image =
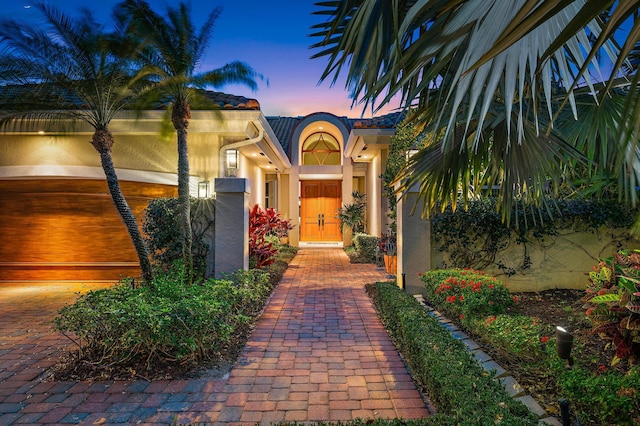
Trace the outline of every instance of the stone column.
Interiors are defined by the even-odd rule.
[[[418,186],[410,189],[406,196],[398,198],[397,209],[397,232],[398,246],[397,283],[409,294],[423,293],[423,284],[418,274],[430,269],[431,234],[429,221],[421,218],[420,206],[417,207],[415,213],[411,216],[411,211],[418,198]]]
[[[249,187],[247,179],[232,177],[228,178],[215,178],[216,201],[215,208],[215,256],[215,278],[222,278],[222,273],[231,273],[237,270],[249,268],[249,208],[248,204],[249,198]]]

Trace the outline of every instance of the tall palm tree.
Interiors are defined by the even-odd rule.
[[[188,270],[192,269],[192,256],[191,251],[192,241],[189,194],[189,170],[187,136],[192,103],[196,102],[202,105],[213,107],[201,89],[208,87],[219,87],[233,83],[243,84],[254,90],[258,89],[256,79],[262,77],[244,62],[235,61],[213,70],[197,72],[205,55],[214,25],[220,13],[220,9],[212,10],[199,31],[193,23],[189,7],[181,2],[177,8],[168,7],[164,17],[153,11],[146,0],[126,0],[115,7],[131,18],[130,30],[139,37],[147,40],[149,45],[142,59],[156,69],[158,80],[157,91],[161,100],[169,104],[171,111],[171,121],[177,133],[178,163],[178,198],[183,246],[183,257]]]
[[[578,150],[568,149],[560,124],[569,123],[558,119],[569,112],[576,119],[581,108],[576,99],[605,105],[624,67],[626,58],[640,40],[640,23],[637,18],[640,1],[561,0],[401,0],[390,2],[371,0],[344,0],[318,3],[318,13],[328,18],[315,26],[320,41],[312,46],[320,50],[313,57],[328,57],[328,63],[321,79],[335,78],[343,71],[347,76],[347,86],[355,102],[386,104],[396,95],[401,95],[403,107],[415,106],[414,120],[435,134],[444,129],[439,149],[430,148],[431,154],[422,153],[404,170],[403,177],[413,177],[413,183],[420,183],[426,212],[438,201],[443,201],[483,179],[490,164],[501,165],[490,174],[499,178],[502,206],[508,210],[513,199],[522,195],[522,188],[532,188],[528,195],[536,199],[544,195],[545,178],[563,162],[574,163]],[[619,152],[631,152],[640,132],[640,106],[636,96],[640,73],[629,76],[624,107],[615,123],[609,119],[610,132],[617,135]],[[451,172],[438,189],[424,180],[439,167],[435,156],[448,158],[459,179],[454,181]],[[627,166],[632,163],[640,173],[640,161],[627,155]],[[608,58],[610,71],[601,70],[599,59]],[[574,146],[584,148],[585,144],[573,139]],[[448,169],[441,167],[440,177],[446,177]],[[624,37],[619,34],[621,28],[627,28]],[[635,184],[625,189],[635,193]],[[591,155],[594,151],[584,150],[582,154]],[[476,161],[474,168],[468,161]]]
[[[94,130],[91,143],[99,154],[112,200],[126,227],[139,258],[143,278],[149,285],[153,276],[148,251],[134,216],[120,188],[111,153],[114,140],[109,125],[114,116],[147,87],[144,70],[133,67],[134,63],[129,59],[135,47],[123,36],[122,27],[115,23],[115,30],[109,34],[103,32],[103,26],[94,20],[89,11],[83,11],[81,16],[71,17],[44,3],[39,2],[36,6],[44,17],[44,23],[31,25],[14,20],[3,20],[0,24],[0,45],[4,48],[0,58],[0,81],[5,84],[0,95],[0,117],[5,125],[22,121],[53,121],[60,122],[68,119],[89,124]]]

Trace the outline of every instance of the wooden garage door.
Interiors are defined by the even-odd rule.
[[[57,179],[53,180],[0,180],[0,281],[61,280],[116,280],[124,275],[137,276],[140,272],[136,254],[125,227],[111,200],[106,182],[101,180]],[[172,186],[131,182],[121,182],[121,188],[140,224],[143,212],[150,200],[154,198],[176,196],[177,190]]]

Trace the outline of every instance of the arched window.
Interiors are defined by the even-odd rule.
[[[341,152],[339,143],[334,137],[327,133],[322,132],[313,134],[306,139],[302,148],[302,165],[341,165]]]

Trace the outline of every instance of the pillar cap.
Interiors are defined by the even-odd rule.
[[[216,193],[250,193],[248,179],[244,178],[232,177],[228,177],[226,178],[216,178],[214,182],[214,189]]]

